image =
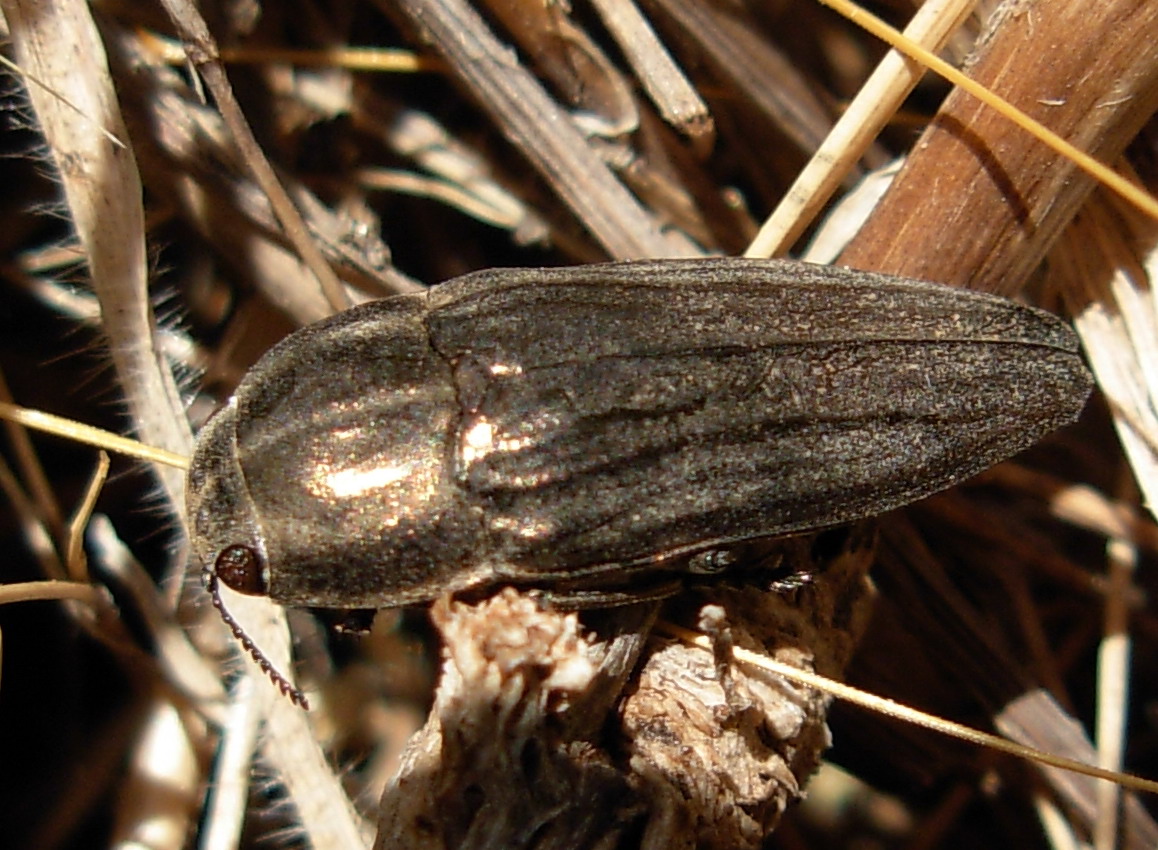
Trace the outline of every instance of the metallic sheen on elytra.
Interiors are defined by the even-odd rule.
[[[699,259],[621,263],[554,269],[503,269],[467,275],[421,293],[374,301],[298,331],[267,353],[200,434],[190,473],[188,509],[197,553],[207,565],[241,546],[265,572],[249,586],[285,604],[352,609],[386,607],[430,600],[448,591],[512,584],[542,587],[564,603],[599,604],[642,595],[688,570],[691,554],[725,550],[737,542],[828,527],[883,512],[941,490],[1010,456],[1078,415],[1091,387],[1073,332],[1053,315],[992,296],[872,273],[779,261]]]

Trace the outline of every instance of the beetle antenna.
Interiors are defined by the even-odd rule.
[[[281,693],[303,709],[308,710],[309,704],[304,692],[297,688],[280,672],[246,633],[241,626],[225,607],[220,592],[218,575],[212,570],[206,569],[204,573],[207,590],[214,606],[235,638],[261,669],[279,689]]]

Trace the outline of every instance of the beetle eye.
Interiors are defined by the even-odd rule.
[[[266,595],[268,591],[265,573],[259,554],[249,546],[235,544],[223,549],[216,558],[214,572],[223,584],[235,591],[250,595]]]

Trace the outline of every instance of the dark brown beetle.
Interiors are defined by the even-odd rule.
[[[890,510],[943,489],[1023,449],[1078,415],[1092,385],[1072,331],[1056,317],[997,297],[877,274],[780,261],[697,259],[479,272],[413,295],[372,302],[298,331],[267,353],[202,431],[191,465],[188,508],[195,548],[209,572],[231,587],[298,607],[379,608],[427,601],[447,592],[512,584],[542,588],[553,598],[570,605],[610,604],[666,593],[680,575],[728,560],[717,556],[739,542],[824,528]]]

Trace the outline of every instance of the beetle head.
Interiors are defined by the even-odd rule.
[[[264,543],[237,457],[235,424],[237,413],[236,403],[232,401],[215,414],[203,428],[191,464],[186,496],[191,543],[202,565],[203,579],[213,604],[234,636],[281,692],[303,708],[309,707],[304,694],[273,666],[223,604],[219,583],[246,595],[268,595],[269,569]]]

